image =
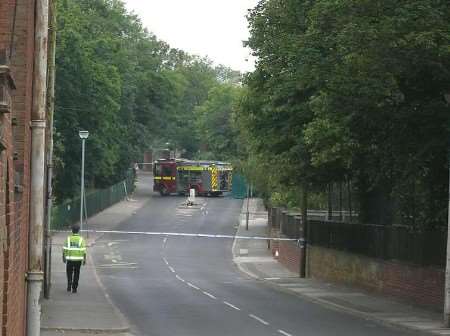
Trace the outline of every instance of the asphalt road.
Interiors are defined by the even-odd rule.
[[[136,335],[154,336],[208,336],[233,335],[264,336],[268,335],[303,336],[338,336],[359,335],[364,336],[409,335],[402,331],[391,329],[360,318],[328,309],[266,285],[242,274],[233,264],[231,250],[233,239],[126,235],[107,234],[99,241],[93,252],[96,266],[101,279],[109,295],[120,310],[129,320]],[[241,201],[225,198],[201,198],[197,200],[200,205],[193,208],[187,208],[181,204],[186,200],[180,196],[160,197],[141,184],[139,192],[150,199],[147,204],[118,228],[125,231],[177,232],[233,235],[241,207]]]

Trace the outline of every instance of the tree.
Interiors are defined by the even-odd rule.
[[[226,160],[230,160],[236,158],[236,133],[232,121],[232,114],[240,94],[241,88],[233,85],[223,84],[212,88],[209,92],[207,100],[201,105],[195,107],[196,121],[196,127],[200,143],[205,150],[200,153],[202,159]]]
[[[328,184],[352,180],[358,196],[360,220],[385,224],[397,222],[428,227],[444,223],[447,179],[447,147],[449,116],[443,95],[450,87],[449,56],[450,34],[448,28],[450,3],[443,1],[417,0],[394,4],[390,1],[264,0],[249,15],[251,36],[248,42],[258,60],[256,71],[247,78],[248,92],[237,118],[249,142],[248,150],[260,158],[276,171],[289,172],[280,176],[279,183],[285,191],[300,183],[313,190],[325,190]]]
[[[195,109],[208,99],[208,94],[213,87],[236,81],[239,74],[223,66],[215,67],[209,60],[190,55],[180,50],[173,49],[154,35],[145,30],[137,17],[127,12],[122,2],[118,0],[60,0],[58,4],[57,68],[55,129],[56,155],[57,159],[55,193],[59,201],[77,194],[79,189],[80,153],[80,143],[77,132],[82,129],[90,131],[91,135],[87,143],[86,180],[90,188],[102,188],[120,181],[131,164],[140,160],[143,151],[150,149],[155,144],[169,142],[178,149],[183,148],[189,158],[200,152]]]

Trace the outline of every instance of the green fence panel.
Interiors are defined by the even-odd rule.
[[[245,177],[239,174],[233,174],[232,187],[232,197],[238,199],[242,199],[246,198],[247,194],[247,183]]]
[[[116,203],[120,202],[128,195],[134,191],[135,185],[135,174],[131,169],[127,174],[127,175],[125,180],[105,189],[97,190],[86,193],[86,212],[88,217],[96,214]],[[51,229],[53,230],[66,229],[79,221],[80,211],[80,198],[78,197],[73,199],[65,201],[61,204],[52,207],[52,212]]]

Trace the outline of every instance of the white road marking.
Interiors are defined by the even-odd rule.
[[[116,262],[122,260],[122,257],[119,255],[112,253],[110,254],[104,255],[104,258],[107,260],[115,260]]]
[[[278,332],[283,335],[288,336],[292,336],[292,335],[280,329],[279,328]]]
[[[114,266],[109,266],[99,265],[101,266],[97,266],[96,268],[107,269],[105,268],[112,269],[137,269],[137,267],[129,266],[120,266],[122,265]]]
[[[213,299],[217,299],[215,296],[205,291],[203,291],[203,295],[204,294],[209,297]]]
[[[249,252],[248,249],[239,249],[239,255],[248,255]]]
[[[164,261],[166,265],[169,265],[168,260],[167,262],[166,258],[163,258],[163,262]]]
[[[178,275],[176,275],[176,278],[181,281],[184,282],[186,281],[183,279]]]
[[[251,314],[249,314],[250,317],[265,325],[269,325],[270,324],[266,321],[262,319],[255,315]]]
[[[109,268],[126,269],[135,269],[137,268],[137,264],[135,263],[131,263],[126,262],[122,263],[118,263],[106,264],[98,265],[97,268]]]
[[[104,264],[101,265],[103,266],[133,266],[137,265],[137,263],[121,262],[120,263]]]
[[[175,271],[173,267],[169,266],[170,271],[173,273],[175,273]]]
[[[279,280],[282,278],[276,277],[267,277],[269,278],[264,278],[264,280]]]
[[[200,290],[200,288],[196,286],[191,283],[188,282],[187,285],[192,288],[198,290]]]
[[[226,301],[223,301],[224,304],[236,310],[240,311],[240,308],[237,307],[230,303]]]
[[[167,240],[167,236],[165,239],[164,237],[163,243],[166,244]]]

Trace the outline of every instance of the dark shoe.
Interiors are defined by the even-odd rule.
[[[71,291],[71,287],[72,286],[68,285],[67,290],[67,292],[70,292]]]
[[[77,293],[77,289],[76,288],[72,288],[72,293]]]

